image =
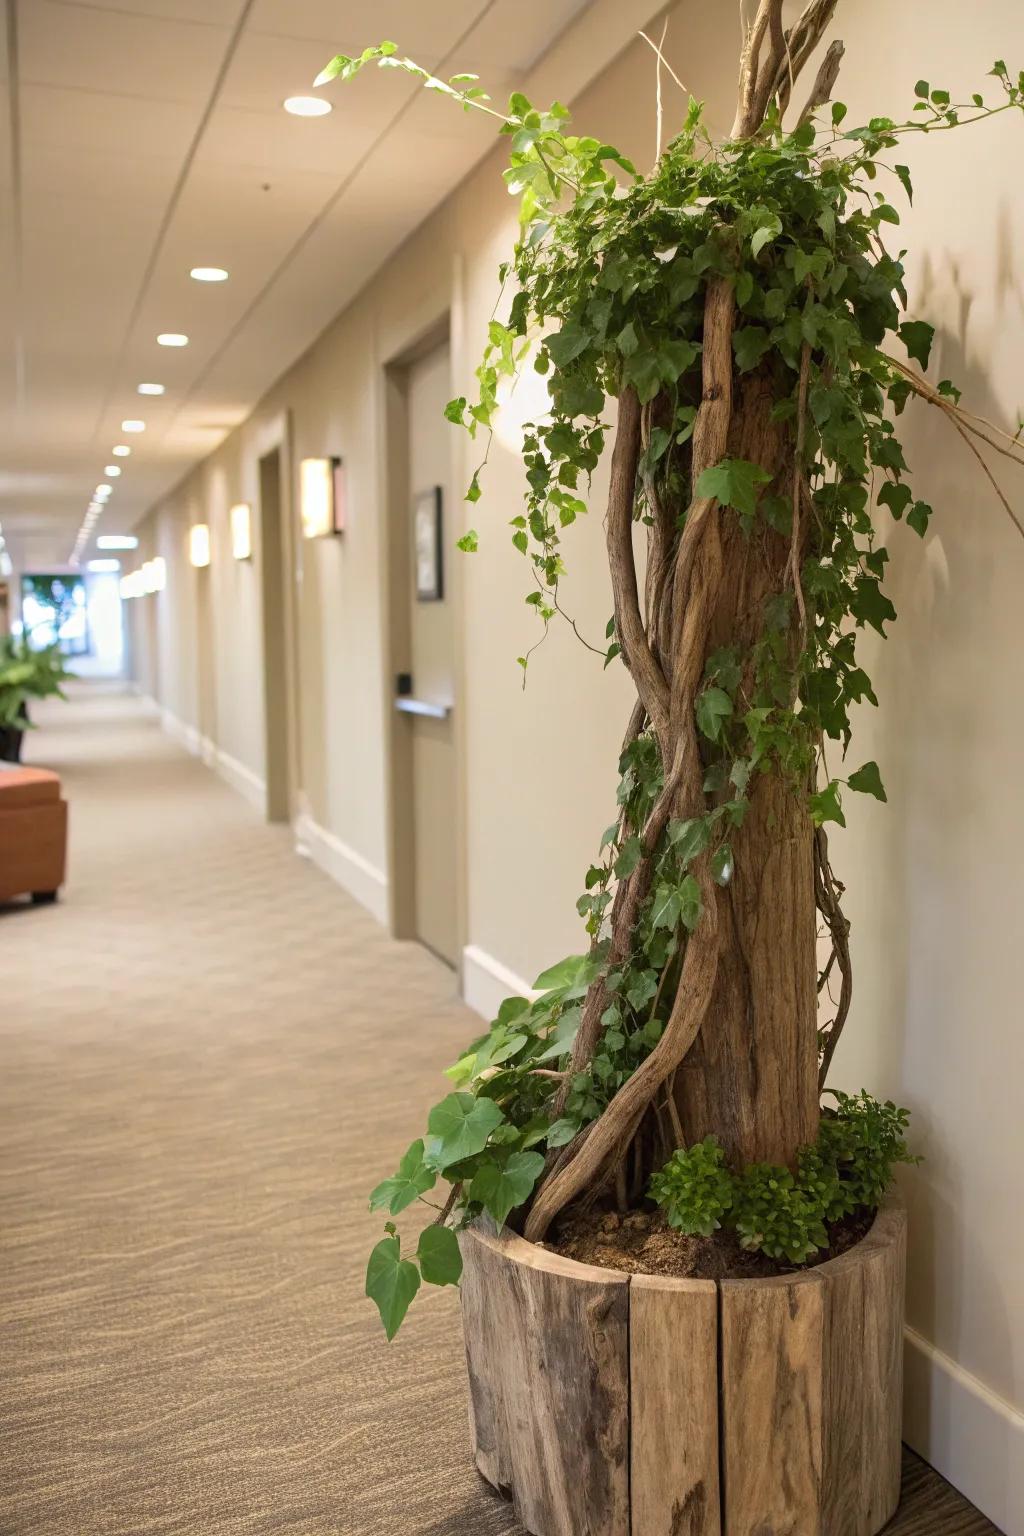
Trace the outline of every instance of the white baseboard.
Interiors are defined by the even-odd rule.
[[[161,726],[165,733],[181,745],[191,754],[197,756],[201,755],[201,737],[197,729],[183,721],[168,708],[157,705]]]
[[[524,996],[532,1000],[538,996],[525,981],[484,950],[473,944],[463,948],[463,998],[467,1005],[489,1021],[495,1017],[503,1000],[510,995]]]
[[[154,705],[158,710],[161,726],[166,734],[216,772],[262,814],[266,811],[266,785],[258,775],[239,760],[219,747],[210,737],[200,734],[197,728],[183,721],[170,708]],[[146,703],[154,702],[146,697]]]
[[[389,920],[387,877],[376,866],[328,830],[320,826],[307,814],[300,814],[295,823],[296,849],[310,858],[367,909],[382,925],[387,926]]]
[[[1024,1414],[1005,1401],[913,1329],[906,1328],[904,1434],[907,1443],[992,1521],[1005,1536],[1024,1536]]]
[[[266,812],[266,786],[264,780],[240,761],[221,749],[215,747],[214,752],[213,766],[221,777],[234,789],[238,792],[263,816]]]

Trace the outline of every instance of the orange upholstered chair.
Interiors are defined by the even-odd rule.
[[[67,820],[67,805],[61,795],[61,784],[57,774],[39,768],[18,767],[0,769],[0,902],[27,893],[36,903],[55,900],[65,877]]]

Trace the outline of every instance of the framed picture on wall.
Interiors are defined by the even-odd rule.
[[[443,600],[442,518],[442,488],[435,486],[415,496],[413,519],[416,588],[417,600],[423,602]]]

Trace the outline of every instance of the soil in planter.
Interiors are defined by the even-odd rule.
[[[686,1235],[668,1225],[660,1210],[637,1210],[624,1215],[599,1205],[589,1209],[570,1208],[555,1228],[551,1240],[540,1245],[582,1263],[630,1272],[713,1279],[759,1278],[791,1273],[798,1269],[814,1267],[847,1251],[866,1235],[875,1219],[875,1210],[861,1210],[827,1226],[831,1244],[802,1266],[775,1260],[760,1252],[743,1250],[735,1233],[724,1229],[708,1237]]]

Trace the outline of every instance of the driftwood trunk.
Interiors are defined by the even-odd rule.
[[[631,387],[621,387],[606,526],[617,640],[638,694],[626,740],[648,729],[660,748],[665,785],[644,827],[628,829],[640,836],[645,856],[615,891],[608,942],[609,967],[628,959],[651,882],[653,862],[670,820],[704,816],[716,803],[704,790],[707,745],[697,735],[695,709],[710,652],[730,645],[749,669],[752,649],[764,631],[766,598],[788,594],[793,602],[790,641],[794,662],[805,641],[806,617],[799,574],[807,546],[804,445],[810,350],[805,343],[798,369],[796,420],[772,421],[772,405],[793,393],[794,380],[776,377],[769,365],[741,375],[734,365],[735,290],[730,279],[716,275],[706,285],[701,343],[701,388],[683,475],[689,500],[673,505],[669,483],[642,465],[641,448],[666,401],[641,405]],[[694,932],[680,936],[684,951],[661,1039],[597,1119],[552,1156],[524,1224],[525,1237],[540,1241],[562,1208],[616,1178],[621,1190],[625,1169],[650,1172],[651,1120],[672,1100],[684,1142],[715,1134],[735,1166],[758,1160],[793,1166],[798,1149],[816,1138],[819,1115],[816,943],[817,911],[831,931],[843,980],[842,1017],[849,1004],[849,951],[823,836],[815,834],[806,800],[807,783],[795,784],[776,767],[751,779],[745,822],[731,834],[733,877],[722,887],[714,885],[708,852],[691,861],[704,909]],[[760,0],[744,33],[734,139],[757,134],[773,97],[785,112],[796,79],[832,18],[838,0],[809,0],[793,28],[783,28],[783,0]],[[771,477],[770,492],[790,499],[793,533],[786,538],[759,519],[745,532],[735,512],[699,490],[703,473],[729,457],[757,464]],[[607,997],[600,979],[585,1000],[570,1067],[553,1107],[561,1115],[574,1074],[586,1070],[598,1050]],[[834,44],[814,84],[805,112],[829,99],[842,48]],[[648,528],[647,573],[641,605],[633,546],[634,518],[639,506]]]
[[[677,1101],[688,1144],[714,1132],[736,1166],[755,1161],[791,1164],[799,1147],[815,1140],[818,1125],[816,943],[813,830],[804,797],[774,771],[751,781],[749,808],[742,826],[731,834],[733,874],[729,884],[716,890],[718,959],[715,984],[698,1039],[677,1076]],[[752,533],[743,532],[735,511],[720,508],[717,513],[722,550],[721,573],[704,655],[729,645],[745,657],[762,634],[766,599],[785,591],[791,558],[790,542],[760,522]],[[769,420],[774,397],[769,376],[754,374],[736,390],[728,448],[729,457],[756,462],[777,479],[771,490],[788,492],[795,450],[788,431]],[[794,602],[792,647],[799,646],[798,615]]]

